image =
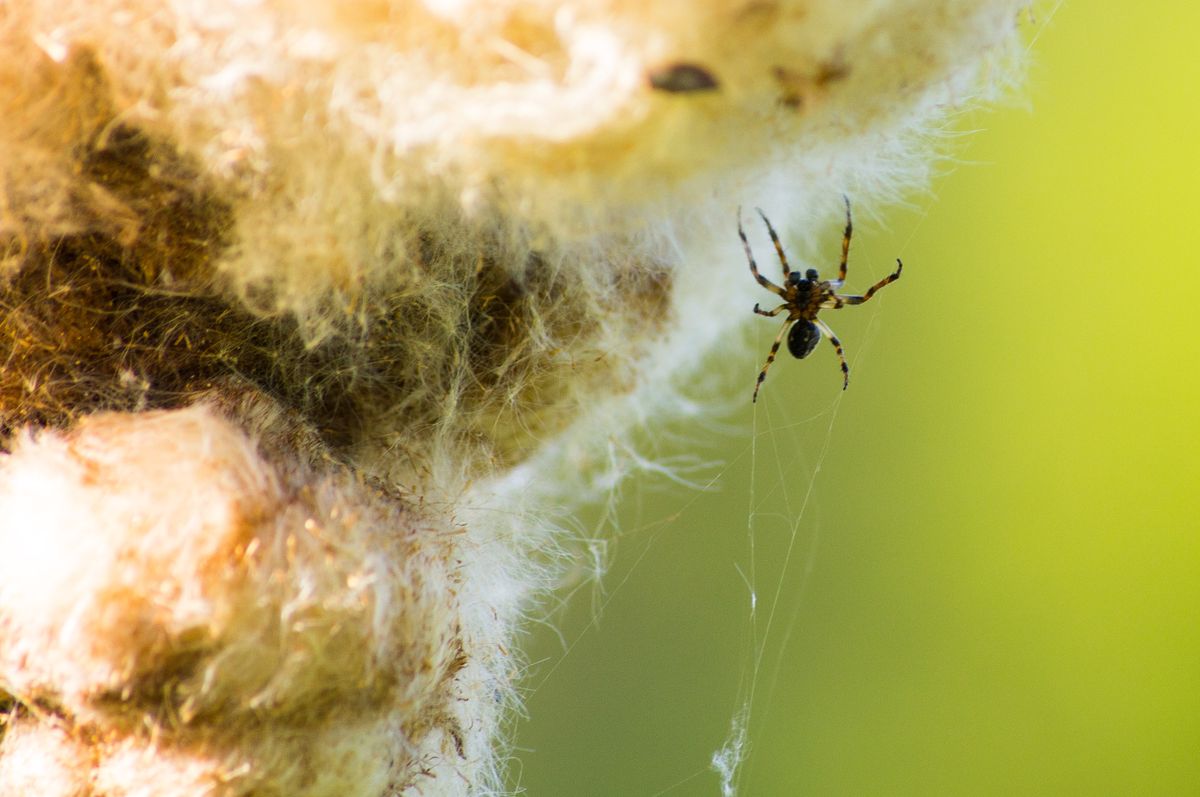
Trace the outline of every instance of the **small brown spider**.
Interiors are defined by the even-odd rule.
[[[784,275],[784,287],[777,286],[759,273],[741,222],[740,207],[738,211],[738,231],[744,246],[751,272],[760,285],[783,298],[783,304],[770,311],[763,311],[757,303],[753,312],[772,318],[787,309],[789,315],[773,344],[765,364],[758,376],[752,401],[756,401],[759,390],[780,347],[784,333],[791,329],[788,339],[788,351],[799,360],[812,353],[823,332],[829,338],[839,358],[844,377],[843,389],[848,388],[849,370],[841,343],[831,329],[816,316],[823,309],[837,309],[866,302],[880,289],[900,278],[903,263],[898,258],[896,271],[875,284],[863,295],[842,295],[835,292],[844,284],[847,272],[847,261],[852,232],[849,200],[843,196],[846,206],[846,218],[838,276],[837,280],[821,281],[817,269],[808,269],[803,275],[798,271],[791,271],[778,236],[762,210],[755,208],[765,223],[780,260]]]

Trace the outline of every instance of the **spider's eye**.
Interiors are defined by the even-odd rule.
[[[796,359],[802,359],[808,356],[814,349],[821,336],[819,329],[810,321],[797,321],[790,329],[787,342],[789,351]]]
[[[814,281],[814,282],[819,280],[819,275],[817,269],[808,269],[806,273],[806,278],[810,281]]]
[[[789,284],[793,285],[797,285],[803,281],[801,275],[799,271],[791,271],[788,275],[788,280]]]

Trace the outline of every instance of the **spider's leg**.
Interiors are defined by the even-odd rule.
[[[754,307],[754,312],[760,315],[768,317],[773,317],[790,307],[787,303],[781,305],[770,311],[765,311],[760,308],[759,304],[756,303]]]
[[[860,296],[850,295],[835,295],[835,298],[847,305],[855,305],[863,303],[870,299],[875,293],[883,287],[899,279],[901,275],[902,267],[902,262],[897,258],[897,270],[874,285],[864,294]]]
[[[767,372],[769,368],[774,361],[785,333],[791,325],[793,319],[789,318],[782,327],[773,344],[765,364],[757,377],[757,381],[753,392],[752,403],[756,402],[758,393],[761,386],[766,377]]]
[[[844,283],[847,273],[848,254],[852,235],[852,223],[849,199],[843,194],[843,198],[846,209],[846,222],[843,237],[841,255],[839,266],[838,277],[835,283],[839,287]]]
[[[843,390],[848,387],[849,377],[849,368],[844,355],[844,351],[840,341],[830,328],[824,322],[819,319],[814,319],[813,322],[828,338],[834,347],[840,362],[840,364],[844,379]]]
[[[790,267],[780,241],[770,222],[760,208],[755,208],[764,222],[768,230],[771,239],[777,252],[782,268],[785,282],[790,278]]]
[[[776,285],[761,275],[758,270],[756,263],[753,257],[749,243],[743,229],[740,216],[740,207],[738,213],[738,232],[743,244],[751,272],[759,284],[763,287],[775,293],[785,299],[787,299],[787,295],[784,289]]]

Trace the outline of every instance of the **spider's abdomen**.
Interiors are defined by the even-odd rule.
[[[789,332],[787,342],[789,352],[797,359],[802,359],[808,356],[816,346],[821,337],[821,333],[815,324],[810,321],[800,320],[793,324]]]

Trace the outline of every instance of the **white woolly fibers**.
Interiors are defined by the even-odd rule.
[[[164,783],[193,783],[179,794],[199,794],[213,783],[293,785],[315,795],[377,794],[388,785],[456,749],[445,735],[457,696],[452,683],[460,664],[454,578],[446,561],[456,529],[446,520],[421,515],[333,466],[318,470],[295,462],[274,468],[256,451],[253,439],[200,403],[182,411],[91,416],[67,434],[23,435],[0,468],[0,594],[1,668],[7,688],[25,704],[69,716],[77,728],[111,728],[90,742],[104,794],[165,794],[152,771],[162,770]],[[88,733],[66,733],[53,721],[43,734],[27,727],[39,714],[9,718],[31,761],[63,761]]]
[[[623,468],[605,449],[640,417],[704,408],[706,395],[687,367],[712,347],[731,345],[754,300],[735,232],[736,207],[763,205],[779,227],[808,231],[836,216],[842,192],[857,200],[889,196],[924,178],[928,154],[921,135],[1006,73],[1020,0],[372,0],[350,4],[304,0],[17,0],[0,13],[0,500],[0,795],[351,795],[488,793],[499,788],[498,734],[514,696],[515,631],[532,598],[551,583],[562,543],[548,527],[546,503],[576,500]]]

